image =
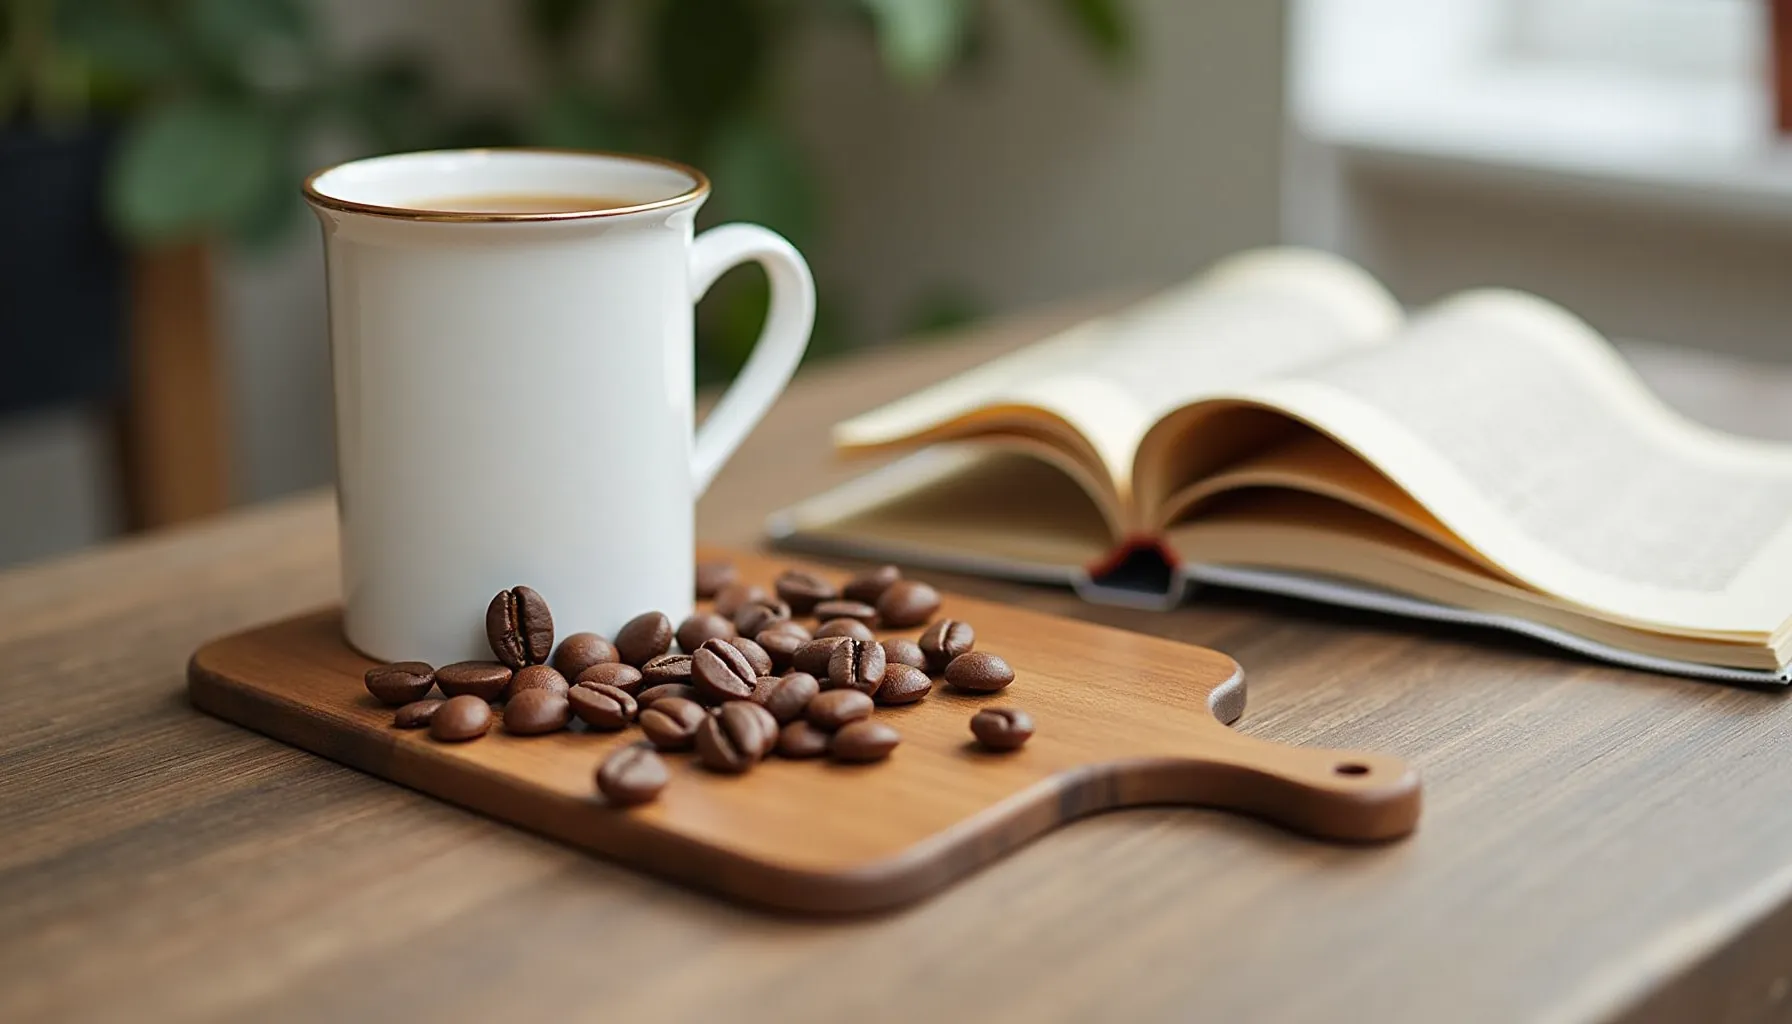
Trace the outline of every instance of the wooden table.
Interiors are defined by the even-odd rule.
[[[1427,778],[1427,814],[1413,840],[1370,850],[1321,845],[1220,813],[1174,810],[1115,813],[1070,826],[924,904],[874,920],[822,923],[766,916],[642,876],[196,714],[183,699],[185,657],[205,638],[332,601],[338,591],[330,498],[320,493],[0,576],[0,1019],[553,1019],[984,1020],[1751,1020],[1792,1013],[1792,713],[1785,696],[1597,667],[1518,641],[1237,596],[1160,615],[1086,606],[1059,592],[947,579],[953,587],[1223,648],[1248,668],[1251,698],[1242,728],[1280,740],[1384,749],[1414,760]],[[821,425],[1038,334],[1042,319],[988,331],[965,343],[890,351],[809,371],[717,483],[700,510],[704,539],[747,545],[774,504],[853,472],[830,462]],[[1786,434],[1787,422],[1752,422],[1750,409],[1785,418],[1792,376],[1728,371],[1645,351],[1670,394],[1703,406],[1728,425]]]

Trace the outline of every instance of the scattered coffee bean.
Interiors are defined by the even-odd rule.
[[[941,599],[937,590],[930,585],[919,581],[904,579],[896,582],[886,589],[875,604],[879,622],[886,628],[899,629],[920,625],[926,622],[939,610]]]
[[[675,635],[679,648],[686,653],[693,653],[705,642],[713,638],[728,639],[738,634],[733,622],[718,614],[699,612],[685,619],[678,627]]]
[[[518,586],[497,594],[488,605],[485,623],[488,642],[498,660],[511,668],[546,663],[553,648],[554,627],[547,603],[537,592],[527,586]]]
[[[755,584],[735,583],[722,589],[716,594],[713,605],[715,613],[731,619],[742,608],[749,604],[769,602],[775,598],[762,587]]]
[[[751,695],[758,675],[744,653],[725,640],[712,639],[699,648],[692,657],[690,673],[692,684],[713,702],[748,699]]]
[[[796,650],[808,642],[807,635],[779,629],[775,627],[762,632],[755,637],[755,641],[768,656],[773,671],[782,672],[789,670]]]
[[[796,672],[780,677],[774,678],[768,686],[756,689],[752,699],[770,712],[775,720],[782,725],[800,718],[809,703],[820,691],[820,686],[815,677],[807,673]]]
[[[977,711],[970,719],[970,730],[982,746],[993,751],[1012,751],[1023,745],[1034,734],[1034,723],[1028,712],[1013,708],[990,708]]]
[[[695,597],[700,600],[706,600],[715,597],[720,590],[736,582],[738,575],[734,564],[724,561],[708,561],[699,563],[695,567]]]
[[[755,703],[763,705],[766,697],[777,683],[780,677],[771,675],[761,675],[755,682],[753,692],[747,699]]]
[[[633,806],[654,800],[669,782],[669,771],[664,761],[651,747],[637,743],[622,747],[609,755],[601,764],[596,775],[597,786],[609,803],[619,806]]]
[[[875,635],[871,628],[856,619],[846,618],[838,618],[824,621],[813,634],[818,639],[844,637],[870,641],[874,639]]]
[[[860,720],[846,724],[833,734],[830,745],[830,752],[835,760],[852,763],[865,763],[881,760],[889,756],[901,740],[900,733],[889,725],[871,720]]]
[[[574,687],[599,684],[614,687],[632,695],[639,691],[643,683],[643,676],[638,668],[618,662],[594,665],[579,674]]]
[[[565,728],[571,717],[571,706],[565,691],[558,691],[548,688],[533,688],[514,693],[505,706],[502,722],[507,733],[530,736],[551,733]]]
[[[781,728],[776,747],[777,753],[786,758],[802,759],[819,757],[827,753],[831,739],[831,733],[821,729],[804,720],[797,720],[788,723]]]
[[[883,648],[877,641],[848,638],[845,642],[835,647],[830,656],[827,679],[830,688],[851,688],[869,695],[875,695],[886,672],[886,661]]]
[[[901,578],[901,571],[894,565],[884,565],[859,574],[848,581],[842,589],[842,594],[846,599],[874,606],[886,589]]]
[[[364,683],[368,691],[381,703],[391,707],[402,706],[422,699],[434,687],[435,677],[433,668],[428,663],[409,661],[374,666],[365,673]]]
[[[928,667],[924,653],[915,641],[899,638],[882,641],[888,664],[901,664],[925,671]]]
[[[782,601],[775,600],[771,602],[748,604],[737,611],[734,617],[734,624],[742,635],[753,636],[778,622],[789,620],[791,615],[790,606]]]
[[[756,675],[766,675],[771,673],[774,667],[769,653],[755,641],[744,637],[733,637],[727,642],[744,655],[752,666]]]
[[[692,668],[692,656],[687,654],[664,654],[650,660],[640,667],[644,685],[655,686],[667,683],[690,683]]]
[[[774,589],[778,597],[787,603],[793,615],[809,615],[817,603],[838,598],[839,590],[835,585],[823,578],[814,574],[797,570],[787,570],[774,581]]]
[[[484,735],[490,727],[492,719],[491,707],[484,698],[468,694],[448,698],[430,718],[429,731],[432,738],[446,742],[462,742]]]
[[[649,660],[667,653],[675,636],[669,619],[661,612],[647,612],[633,618],[617,632],[614,642],[621,661],[638,668],[644,666]]]
[[[666,751],[678,751],[691,749],[697,728],[710,717],[702,706],[691,700],[675,697],[667,697],[650,703],[642,702],[638,721],[646,738],[658,749]]]
[[[649,687],[636,694],[635,698],[639,707],[645,709],[668,699],[679,699],[701,704],[703,696],[696,687],[685,683],[667,683]]]
[[[814,616],[823,623],[842,618],[856,620],[869,628],[878,625],[878,612],[872,604],[846,600],[831,600],[818,603],[814,609]]]
[[[710,770],[733,774],[746,772],[762,758],[776,741],[776,726],[762,707],[743,701],[734,701],[723,705],[717,714],[706,718],[697,728],[695,746],[700,762]]]
[[[919,646],[927,659],[927,668],[935,674],[943,674],[948,664],[955,658],[974,649],[975,632],[969,623],[952,619],[940,619],[928,627],[919,638]]]
[[[1004,688],[1014,681],[1014,672],[1003,658],[987,652],[974,651],[958,656],[949,663],[945,673],[946,680],[957,688],[978,692],[994,692]]]
[[[594,665],[619,663],[619,656],[614,645],[601,635],[593,632],[579,632],[566,637],[556,649],[549,663],[568,680],[575,680],[586,670]]]
[[[877,703],[885,705],[899,705],[913,703],[926,697],[931,693],[932,681],[925,671],[906,664],[891,664],[886,667],[880,684],[873,695]]]
[[[832,731],[850,722],[869,716],[873,711],[874,703],[871,697],[856,689],[824,690],[809,701],[804,712],[807,721],[818,728]]]
[[[828,674],[828,665],[834,648],[849,638],[842,636],[818,637],[801,645],[792,653],[791,668],[821,678]]]
[[[493,701],[500,698],[510,682],[513,673],[510,668],[495,662],[470,661],[451,664],[436,670],[436,683],[447,697],[473,696],[486,701]]]
[[[636,718],[638,706],[634,697],[622,689],[604,684],[591,684],[574,687],[567,695],[572,713],[589,726],[600,731],[616,731],[627,727]]]
[[[425,699],[409,703],[397,709],[394,715],[394,726],[401,729],[413,729],[427,726],[434,714],[446,701],[438,699]]]
[[[561,696],[566,694],[570,686],[564,676],[550,666],[543,664],[523,666],[514,673],[502,696],[505,701],[514,700],[520,693],[537,689],[551,691]]]

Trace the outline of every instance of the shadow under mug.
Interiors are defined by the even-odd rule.
[[[483,609],[498,590],[528,584],[548,600],[560,635],[589,629],[608,635],[639,612],[658,609],[677,621],[692,610],[694,501],[786,386],[806,347],[814,315],[814,288],[804,259],[784,239],[763,227],[735,224],[694,235],[693,220],[710,187],[701,172],[665,160],[608,154],[528,150],[469,150],[402,154],[352,162],[320,172],[306,181],[305,196],[323,224],[328,279],[345,629],[349,643],[373,658],[441,663],[492,657],[483,636]],[[767,322],[752,356],[700,430],[693,431],[693,305],[723,272],[747,260],[764,265],[773,294]],[[463,213],[450,197],[502,195],[605,196],[606,208],[513,213]]]

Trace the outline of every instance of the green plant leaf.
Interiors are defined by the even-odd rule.
[[[725,116],[753,107],[765,90],[771,25],[766,7],[751,0],[661,0],[651,26],[655,93],[668,116],[675,120],[681,145],[695,150]]]
[[[927,84],[936,80],[954,63],[961,51],[970,14],[967,0],[861,0],[874,21],[880,53],[885,65],[897,77],[912,84]]]
[[[185,20],[199,56],[211,67],[222,71],[228,81],[246,83],[264,91],[293,92],[314,77],[321,56],[310,10],[298,0],[188,0]]]
[[[965,326],[987,315],[987,306],[963,285],[936,285],[924,291],[911,300],[901,322],[901,337],[912,338],[936,334]]]
[[[110,170],[106,199],[114,220],[126,237],[144,243],[164,242],[237,227],[253,215],[280,172],[280,154],[285,144],[280,124],[269,112],[245,100],[195,97],[174,101],[152,110],[131,127]]]
[[[813,238],[818,217],[817,191],[808,162],[787,134],[770,121],[751,117],[730,123],[719,131],[701,161],[712,178],[715,214],[728,219],[749,221],[773,228],[801,248]]]
[[[575,149],[624,150],[635,148],[635,134],[612,107],[597,93],[589,89],[570,87],[550,92],[526,112],[522,129],[527,144]]]
[[[1132,55],[1133,39],[1130,19],[1120,0],[1056,0],[1056,6],[1101,58],[1111,65],[1118,66],[1127,62]]]
[[[440,135],[439,118],[431,103],[433,80],[427,65],[417,54],[394,50],[339,71],[322,100],[327,113],[347,123],[373,150],[384,151],[423,148],[435,144]]]

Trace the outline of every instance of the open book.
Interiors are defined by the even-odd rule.
[[[1082,325],[836,426],[835,443],[846,452],[914,451],[909,456],[774,516],[769,529],[782,545],[1076,586],[1090,598],[1169,606],[1195,583],[1219,583],[1410,615],[1509,628],[1624,665],[1738,681],[1786,682],[1792,636],[1792,448],[1723,434],[1685,420],[1651,395],[1603,339],[1572,315],[1534,296],[1496,289],[1462,294],[1410,317],[1365,271],[1342,259],[1299,249],[1246,253],[1132,309]]]

